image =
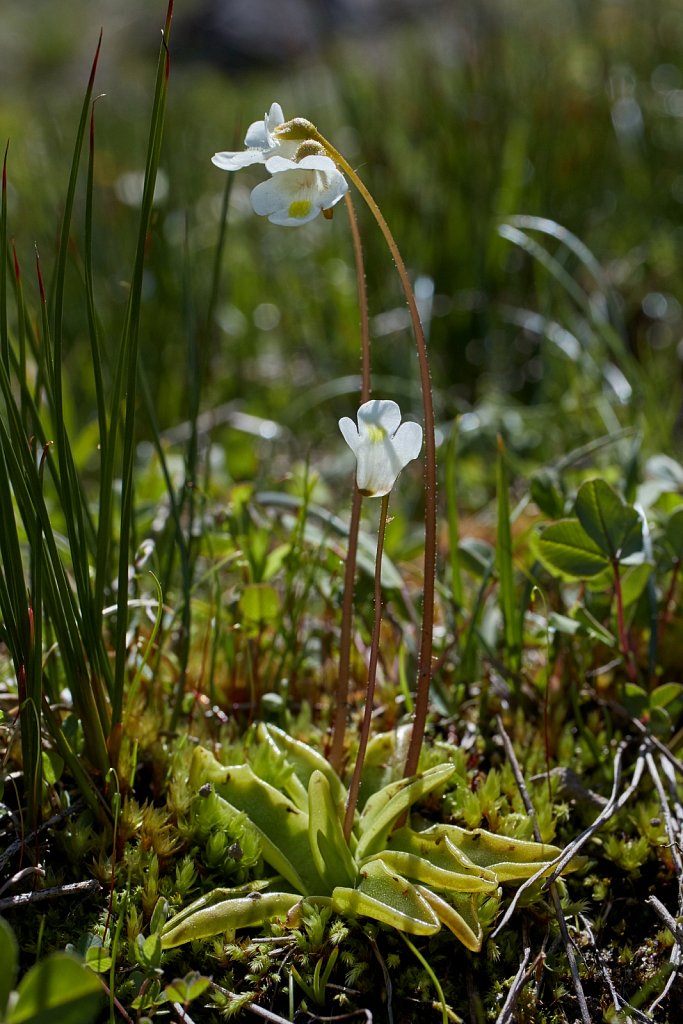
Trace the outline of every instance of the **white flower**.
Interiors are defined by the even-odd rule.
[[[245,151],[216,153],[212,158],[212,162],[219,168],[230,171],[258,163],[264,163],[277,153],[287,157],[294,155],[299,143],[290,141],[278,141],[273,134],[276,128],[285,122],[283,111],[278,103],[274,102],[262,121],[255,122],[250,125],[245,136]]]
[[[347,416],[339,420],[339,427],[344,438],[356,456],[357,464],[357,485],[362,494],[373,497],[385,496],[391,490],[400,471],[411,461],[418,457],[421,449],[423,433],[420,425],[414,422],[401,423],[400,407],[392,400],[372,400],[360,406],[357,416],[358,426]]]
[[[312,220],[321,212],[332,208],[348,190],[348,183],[331,158],[324,155],[315,154],[305,156],[297,162],[278,155],[267,160],[266,167],[273,177],[256,186],[251,193],[252,206],[257,215],[266,216],[272,223],[288,226],[297,226]]]

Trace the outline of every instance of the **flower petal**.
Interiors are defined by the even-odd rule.
[[[349,189],[348,183],[341,172],[336,171],[329,182],[324,196],[322,208],[329,209],[335,205],[344,195]]]
[[[296,181],[284,180],[282,175],[270,179],[257,185],[251,193],[252,208],[259,216],[266,216],[273,223],[285,226],[299,226],[317,217],[321,209],[316,192],[305,184],[297,188]]]
[[[357,426],[352,419],[348,417],[344,417],[339,420],[339,428],[345,440],[355,454],[361,442]]]
[[[367,440],[362,443],[357,452],[357,484],[359,489],[365,496],[380,497],[386,494],[391,490],[400,471],[403,467],[394,450],[389,438],[385,437],[382,441]]]
[[[324,170],[314,167],[303,166],[284,157],[276,156],[266,162],[267,169],[275,170],[269,182],[260,183],[252,192],[252,206],[257,214],[268,217],[273,223],[288,226],[298,226],[315,218],[321,210],[330,208],[340,199],[348,187],[345,180],[332,161],[327,158],[313,157],[317,164],[324,160]]]
[[[356,480],[359,489],[365,496],[380,497],[386,495],[392,488],[401,469],[419,455],[422,445],[423,431],[419,423],[409,422],[402,424],[399,406],[391,400],[372,400],[361,405],[357,413],[358,427],[347,416],[340,420],[339,425],[342,434],[356,456],[357,464]]]
[[[247,130],[244,141],[245,147],[263,150],[270,150],[273,146],[267,127],[267,114],[264,119],[252,123]]]
[[[298,170],[300,165],[288,158],[278,155],[274,155],[266,158],[266,169],[269,173],[274,174],[285,171]]]
[[[279,103],[273,102],[267,115],[266,116],[266,126],[269,132],[273,132],[277,127],[285,122],[285,118],[282,107]]]
[[[397,403],[391,400],[379,400],[375,399],[367,402],[360,406],[358,413],[358,425],[361,436],[373,434],[375,430],[379,429],[392,436],[401,422],[400,408]]]
[[[403,468],[411,461],[418,457],[422,448],[423,434],[422,428],[418,423],[409,421],[402,424],[391,439],[392,446]]]
[[[283,206],[283,198],[282,191],[275,179],[271,178],[261,182],[251,191],[251,204],[254,212],[260,216],[268,216]]]
[[[212,158],[212,163],[216,166],[224,170],[237,170],[250,165],[258,163],[265,163],[267,154],[258,149],[249,149],[244,151],[232,152],[222,152],[214,154]]]

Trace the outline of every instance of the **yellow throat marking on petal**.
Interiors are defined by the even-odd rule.
[[[288,208],[288,213],[291,218],[302,218],[308,215],[312,206],[312,202],[309,200],[298,200],[291,202]]]
[[[382,444],[386,437],[386,431],[382,428],[373,424],[367,424],[366,426],[367,436],[369,441],[374,444]]]

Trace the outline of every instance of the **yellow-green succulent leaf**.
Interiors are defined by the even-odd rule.
[[[172,918],[164,923],[162,930],[162,935],[172,927],[176,927],[198,911],[207,909],[219,903],[247,896],[254,892],[260,892],[267,888],[273,882],[277,883],[277,879],[252,881],[236,887],[219,887],[203,895],[182,909]]]
[[[356,888],[336,887],[332,893],[333,906],[337,913],[371,917],[383,924],[414,935],[433,935],[441,929],[439,919],[426,900],[410,882],[392,872],[379,861],[371,861],[362,869],[360,883]]]
[[[294,765],[288,756],[288,763],[292,765],[293,771],[287,775],[283,783],[283,789],[297,807],[306,812],[308,804],[308,797],[306,784],[301,779]],[[278,743],[268,727],[265,723],[257,723],[256,732],[258,742],[271,748],[274,754],[281,756],[286,753]]]
[[[419,836],[408,829],[403,829],[389,836],[388,848],[371,859],[380,859],[391,870],[411,880],[446,891],[465,892],[494,892],[498,885],[496,875],[487,869],[479,867],[458,854],[457,850],[445,839],[430,842],[420,841]],[[396,834],[401,837],[394,843]],[[367,865],[366,860],[361,867]]]
[[[400,776],[406,757],[412,730],[412,723],[405,723],[390,731],[373,735],[369,740],[363,766],[359,799],[359,808],[361,811],[371,796]]]
[[[548,873],[552,872],[553,862],[563,852],[554,845],[516,839],[492,833],[482,829],[467,830],[453,825],[436,825],[426,831],[425,835],[444,835],[465,856],[478,865],[492,870],[500,882],[524,880],[534,874],[546,863]]]
[[[463,895],[448,902],[429,889],[418,885],[417,890],[429,905],[438,918],[440,922],[450,929],[462,943],[465,947],[473,952],[480,952],[483,938],[483,931],[477,915],[477,899],[474,893],[469,896]]]
[[[407,826],[394,831],[388,836],[386,852],[397,852],[425,860],[436,869],[453,874],[457,880],[464,879],[451,887],[457,891],[491,891],[497,887],[498,881],[496,873],[475,863],[469,858],[442,833],[429,831],[417,832]],[[408,877],[425,883],[429,880],[413,876],[408,870]],[[381,856],[386,856],[384,851]]]
[[[310,776],[308,791],[308,829],[310,850],[317,869],[326,884],[326,892],[330,892],[335,886],[353,885],[358,873],[352,854],[344,838],[342,826],[337,809],[333,801],[327,776],[316,769]]]
[[[170,949],[191,941],[226,933],[232,938],[238,929],[257,926],[276,917],[286,918],[289,912],[301,899],[296,893],[261,893],[254,891],[249,896],[208,901],[205,906],[198,901],[181,914],[167,922],[161,934],[162,949]]]
[[[273,879],[260,879],[254,882],[247,882],[241,886],[231,886],[227,888],[221,887],[201,896],[192,903],[189,903],[176,913],[170,921],[165,922],[162,933],[168,930],[172,926],[179,925],[186,918],[197,911],[229,899],[237,899],[241,896],[248,896],[256,892],[261,892],[273,882],[278,884],[279,878]]]
[[[311,774],[316,770],[320,771],[328,780],[333,801],[340,810],[346,803],[346,791],[339,777],[322,754],[309,745],[302,742],[289,735],[283,730],[271,724],[259,726],[259,734],[263,731],[267,733],[279,751],[285,754],[289,762],[293,767],[295,775],[299,780],[307,794]]]
[[[387,838],[397,820],[419,799],[445,783],[455,770],[453,765],[444,764],[431,768],[424,772],[388,785],[369,798],[360,817],[358,824],[359,841],[355,853],[356,858],[359,862],[385,848]]]
[[[224,776],[221,782],[214,782],[216,792],[234,808],[245,813],[249,819],[259,838],[263,857],[301,895],[325,895],[325,888],[312,856],[308,836],[308,815],[275,788],[259,778],[247,764],[224,769]]]
[[[199,745],[193,750],[189,778],[189,784],[192,791],[196,792],[207,783],[217,783],[222,781],[228,768],[220,763],[211,752]]]

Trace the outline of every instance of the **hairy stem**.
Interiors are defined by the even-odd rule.
[[[340,641],[338,676],[331,744],[329,758],[332,767],[339,773],[342,764],[347,720],[354,591],[357,548],[362,498],[354,482],[345,569]],[[366,282],[362,246],[351,195],[347,191],[345,199],[353,243],[360,309],[361,349],[361,403],[368,401],[371,393],[369,324]]]
[[[284,126],[281,133],[282,138],[295,137],[291,132],[300,132],[320,143],[339,167],[347,174],[362,196],[381,230],[397,269],[409,310],[416,344],[422,392],[425,444],[425,540],[422,626],[421,631],[416,699],[412,733],[404,770],[406,777],[416,773],[426,724],[431,676],[436,559],[436,450],[434,414],[429,366],[426,343],[413,290],[407,270],[394,238],[382,213],[374,199],[356,172],[341,154],[308,122],[289,122],[293,129]]]
[[[379,650],[379,645],[382,614],[381,568],[389,501],[389,494],[385,494],[382,499],[375,566],[375,586],[374,590],[375,606],[375,614],[368,670],[368,676],[365,707],[359,742],[359,746],[349,791],[344,820],[344,836],[348,843],[351,834],[359,793],[362,770],[370,732]]]
[[[630,681],[635,683],[637,676],[636,668],[629,642],[625,624],[624,606],[619,565],[618,561],[615,559],[612,564],[614,579],[615,596],[617,609],[617,620],[619,644],[624,660],[627,673]]]

